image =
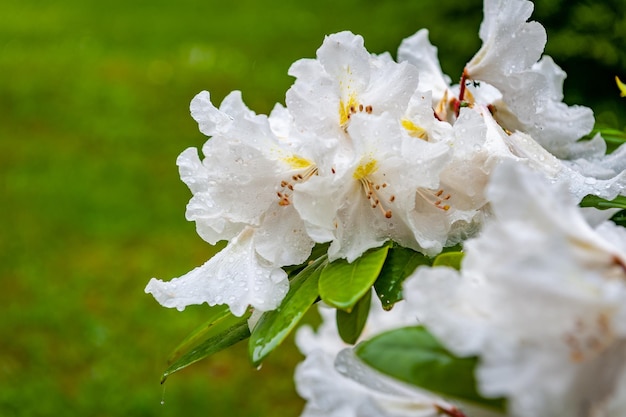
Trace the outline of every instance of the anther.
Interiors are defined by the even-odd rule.
[[[372,106],[370,105],[366,106],[365,109],[366,113],[371,114],[373,110]]]

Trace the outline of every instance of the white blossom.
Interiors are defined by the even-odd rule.
[[[430,253],[441,251],[441,244],[424,231],[429,225],[416,222],[412,217],[415,210],[415,196],[419,189],[437,190],[439,185],[439,175],[448,157],[448,145],[431,143],[404,135],[399,122],[388,113],[378,115],[355,115],[348,130],[354,147],[353,158],[342,165],[336,165],[333,175],[315,177],[295,189],[294,201],[296,208],[305,222],[309,233],[317,242],[332,241],[329,251],[329,259],[344,258],[352,262],[368,249],[379,246],[390,238],[404,246]]]
[[[146,289],[162,304],[181,309],[190,304],[227,304],[235,315],[243,315],[248,304],[264,312],[276,308],[286,293],[288,286],[287,276],[280,268],[284,266],[302,264],[309,255],[314,242],[307,234],[302,220],[292,204],[294,187],[318,173],[319,168],[314,159],[323,161],[322,152],[303,146],[296,140],[291,142],[275,135],[267,117],[255,114],[246,107],[239,92],[234,92],[225,98],[219,109],[213,107],[208,92],[202,92],[192,100],[191,111],[202,132],[212,136],[202,148],[205,159],[201,160],[193,147],[186,150],[178,157],[181,177],[193,193],[186,212],[187,219],[195,221],[199,235],[211,244],[221,240],[229,240],[229,246],[205,264],[186,275],[167,283],[153,279]],[[285,122],[277,109],[274,119],[274,129],[279,132],[285,131]]]
[[[484,4],[485,17],[480,29],[480,36],[483,41],[481,48],[465,67],[460,86],[450,86],[448,77],[441,71],[435,48],[429,43],[427,31],[422,30],[402,42],[398,55],[400,60],[408,62],[420,70],[418,91],[432,91],[432,107],[437,118],[454,124],[460,114],[459,107],[462,103],[487,117],[485,108],[502,128],[512,135],[510,139],[503,137],[504,143],[511,151],[507,158],[518,159],[542,172],[552,181],[566,181],[570,186],[570,191],[578,198],[591,193],[611,200],[626,188],[625,174],[626,168],[626,147],[619,148],[614,155],[605,156],[606,146],[599,136],[590,141],[579,141],[594,125],[593,112],[584,106],[567,106],[563,101],[563,84],[565,74],[548,55],[541,57],[546,41],[545,31],[539,23],[527,21],[533,10],[532,2],[525,0],[487,0]]]
[[[476,374],[481,394],[490,397],[507,396],[511,413],[516,416],[620,416],[623,410],[615,404],[624,404],[626,393],[626,320],[626,230],[606,221],[594,229],[587,223],[564,186],[554,186],[518,164],[508,163],[494,171],[488,193],[495,217],[478,238],[466,242],[461,274],[449,268],[419,268],[405,284],[404,295],[423,323],[456,355],[480,355],[480,362]]]
[[[363,37],[347,32],[340,32],[326,37],[322,45],[317,52],[317,59],[302,59],[295,62],[289,70],[289,74],[297,78],[287,93],[286,98],[287,107],[292,114],[296,125],[299,129],[313,132],[321,139],[343,137],[353,115],[359,113],[380,115],[385,112],[397,115],[403,112],[418,83],[417,69],[406,63],[397,64],[386,55],[379,57],[373,56],[365,49]]]
[[[439,415],[436,406],[449,409],[453,406],[434,395],[399,382],[372,369],[357,358],[350,347],[339,338],[335,320],[334,310],[320,306],[319,311],[323,320],[316,333],[309,327],[300,328],[296,336],[296,343],[306,358],[296,369],[295,378],[298,393],[308,401],[301,416],[306,417],[435,417]],[[360,340],[366,339],[386,330],[390,330],[412,321],[412,317],[402,310],[402,303],[397,304],[392,311],[384,311],[377,298],[374,296],[368,321]]]

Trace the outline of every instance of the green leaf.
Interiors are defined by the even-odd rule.
[[[419,265],[430,265],[431,261],[428,257],[411,249],[398,246],[390,248],[381,272],[374,285],[377,294],[385,310],[390,310],[396,302],[402,299],[402,285],[405,279],[414,272]]]
[[[233,345],[236,343],[249,337],[250,333],[247,320],[250,316],[249,312],[242,317],[237,317],[229,314],[209,326],[207,330],[202,332],[202,337],[192,335],[191,337],[198,342],[191,349],[184,353],[175,355],[179,357],[163,372],[161,383],[164,383],[168,376],[184,368],[209,356]],[[190,346],[185,341],[183,345]]]
[[[461,270],[461,264],[464,254],[463,252],[445,252],[437,256],[433,262],[432,266],[446,266],[451,267],[457,270]]]
[[[367,251],[361,257],[350,263],[343,259],[337,260],[327,265],[321,273],[319,285],[319,293],[321,298],[329,305],[349,312],[357,302],[369,290],[376,280],[379,275],[382,268],[390,246],[386,245],[382,247]]]
[[[327,263],[327,257],[324,255],[308,266],[294,277],[291,282],[289,291],[279,307],[275,310],[264,313],[254,328],[249,341],[249,356],[252,363],[256,365],[260,364],[272,351],[278,347],[295,327],[310,307],[314,304],[318,297],[318,287],[319,279],[322,269]]]
[[[295,265],[291,266],[283,267],[283,270],[289,275],[290,279],[296,275],[313,262],[327,254],[328,248],[331,245],[328,243],[324,243],[320,244],[318,243],[312,248],[311,253],[308,259],[303,263],[299,265]]]
[[[402,328],[381,334],[368,341],[359,344],[356,348],[356,353],[365,363],[382,372],[400,380],[436,393],[504,411],[505,403],[503,399],[485,399],[477,393],[474,372],[478,361],[477,357],[458,358],[450,354],[423,326]]]
[[[615,208],[626,209],[626,196],[618,196],[612,200],[607,200],[597,196],[593,195],[586,195],[579,204],[581,208],[582,207],[594,207],[602,210],[606,209]]]
[[[366,323],[369,313],[371,305],[371,291],[368,291],[354,306],[351,312],[346,312],[342,310],[336,310],[336,321],[339,335],[343,341],[349,344],[355,344],[359,337]]]
[[[168,363],[170,364],[195,347],[203,341],[211,337],[210,333],[214,331],[216,325],[226,318],[232,315],[227,305],[217,305],[210,308],[208,317],[203,325],[199,327],[187,336],[173,351],[168,358]]]
[[[626,227],[626,210],[621,210],[621,211],[617,213],[611,217],[611,220],[618,225],[624,227]]]

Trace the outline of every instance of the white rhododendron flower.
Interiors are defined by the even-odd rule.
[[[293,188],[318,173],[318,166],[311,159],[294,153],[295,147],[275,136],[266,117],[256,115],[244,105],[239,92],[234,92],[225,98],[219,109],[213,107],[208,92],[202,92],[191,102],[191,111],[202,132],[213,137],[202,147],[205,158],[202,162],[194,148],[186,149],[178,159],[182,179],[194,194],[187,207],[187,218],[196,222],[199,235],[213,245],[220,240],[231,240],[226,250],[218,255],[223,261],[211,260],[190,273],[169,283],[153,279],[146,290],[154,294],[158,301],[167,306],[181,308],[192,303],[227,304],[236,315],[244,314],[247,304],[264,311],[276,308],[286,292],[287,284],[286,274],[280,268],[287,265],[300,264],[306,260],[314,243],[307,234],[302,221],[292,203]],[[240,262],[228,262],[235,256]],[[243,271],[254,272],[249,277]],[[298,146],[298,151],[307,151]]]
[[[199,152],[192,147],[182,152],[177,161],[181,177],[193,194],[187,206],[186,219],[195,222],[198,234],[210,244],[227,241],[226,249],[204,265],[172,281],[151,280],[146,290],[165,306],[180,308],[196,303],[227,304],[233,313],[243,315],[249,306],[260,311],[277,309],[289,286],[284,267],[305,264],[315,243],[329,243],[328,260],[345,259],[352,263],[368,250],[389,241],[431,256],[476,234],[492,212],[485,190],[495,167],[507,160],[530,167],[553,183],[561,183],[578,200],[591,193],[611,200],[626,188],[626,145],[605,156],[606,146],[600,135],[588,141],[579,141],[593,126],[593,114],[585,107],[564,105],[562,92],[565,73],[547,56],[541,57],[546,43],[545,29],[536,22],[528,22],[534,6],[529,0],[485,0],[485,18],[480,28],[481,48],[465,67],[457,86],[441,71],[436,48],[430,44],[426,29],[402,41],[396,63],[388,52],[376,56],[367,51],[362,37],[346,31],[326,36],[314,59],[298,59],[288,71],[296,79],[286,94],[286,106],[276,105],[269,116],[255,114],[243,102],[240,91],[229,94],[217,109],[206,90],[194,97],[189,108],[202,133],[210,137]]]
[[[547,40],[545,29],[537,22],[528,22],[534,6],[532,2],[525,0],[485,0],[484,5],[485,17],[481,25],[479,34],[484,45],[468,63],[465,69],[465,75],[468,79],[481,82],[472,92],[479,97],[483,92],[482,83],[486,83],[496,88],[501,94],[500,99],[493,102],[494,114],[508,130],[521,130],[529,134],[549,151],[562,158],[568,158],[568,147],[592,130],[594,122],[592,110],[581,106],[568,106],[562,102],[563,98],[562,90],[565,73],[547,56],[540,59]]]
[[[459,115],[459,107],[463,104],[486,116],[484,109],[488,109],[500,127],[512,133],[522,132],[529,149],[523,149],[519,140],[508,141],[504,136],[504,145],[511,148],[511,157],[525,161],[554,181],[568,180],[571,192],[578,198],[590,193],[610,200],[625,190],[626,146],[615,152],[618,156],[604,156],[604,142],[599,136],[591,141],[577,141],[590,132],[594,123],[592,110],[582,106],[568,106],[562,102],[565,74],[548,56],[540,57],[546,42],[545,30],[538,22],[527,22],[533,9],[532,2],[525,0],[489,0],[484,3],[485,18],[479,30],[483,45],[464,70],[460,86],[449,86],[449,79],[441,70],[436,54],[436,48],[429,43],[427,30],[421,30],[403,41],[398,52],[399,61],[411,63],[419,69],[419,91],[432,91],[432,105],[436,119],[454,123]]]
[[[552,186],[535,174],[510,162],[495,170],[488,192],[495,216],[478,238],[466,242],[461,272],[448,268],[419,268],[404,285],[404,297],[432,333],[457,355],[480,355],[476,376],[482,394],[489,397],[506,396],[509,400],[510,412],[516,416],[622,416],[626,393],[626,231],[611,222],[604,222],[594,229],[588,224],[564,186]]]
[[[379,246],[390,238],[404,246],[430,253],[440,251],[442,245],[435,246],[430,240],[421,238],[418,229],[411,224],[415,203],[415,196],[419,189],[437,190],[439,185],[439,174],[448,158],[448,147],[444,144],[436,144],[402,136],[401,125],[386,112],[381,115],[354,115],[349,131],[355,149],[352,160],[342,166],[337,167],[334,175],[316,177],[298,187],[294,198],[295,206],[306,223],[310,234],[319,242],[332,241],[329,251],[329,259],[346,258],[350,263],[368,249]]]
[[[353,115],[360,113],[380,115],[386,111],[397,116],[403,112],[418,83],[418,73],[416,68],[406,63],[396,63],[387,56],[379,57],[373,56],[365,49],[363,37],[347,32],[341,32],[326,37],[322,45],[317,52],[317,59],[302,59],[295,62],[289,70],[289,74],[296,77],[296,81],[288,91],[286,97],[287,106],[294,118],[295,123],[299,129],[315,132],[320,139],[342,137]]]
[[[436,417],[441,409],[455,409],[452,405],[431,394],[402,383],[384,375],[367,366],[356,357],[351,348],[340,339],[335,322],[335,310],[323,306],[318,308],[323,320],[316,333],[309,326],[300,328],[296,336],[296,343],[306,358],[296,369],[295,377],[297,392],[307,401],[302,417]],[[398,303],[391,312],[383,310],[379,300],[374,295],[367,323],[360,340],[372,337],[379,333],[406,325],[414,319],[403,309],[402,303]]]

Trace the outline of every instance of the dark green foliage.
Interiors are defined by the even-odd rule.
[[[402,299],[402,285],[405,279],[420,265],[430,265],[432,260],[420,253],[410,249],[398,246],[394,246],[390,248],[382,270],[374,285],[375,289],[384,309],[390,310],[396,302]]]
[[[336,321],[339,335],[343,341],[349,344],[355,344],[362,332],[367,321],[371,305],[371,291],[368,291],[357,303],[352,310],[353,311],[348,312],[341,310],[336,310]]]
[[[377,369],[400,380],[445,396],[485,406],[499,410],[504,410],[504,401],[500,399],[486,399],[477,394],[474,370],[478,361],[476,357],[458,358],[448,351],[424,328],[420,326],[403,328],[386,332],[358,345],[356,350],[357,354],[364,362]]]

